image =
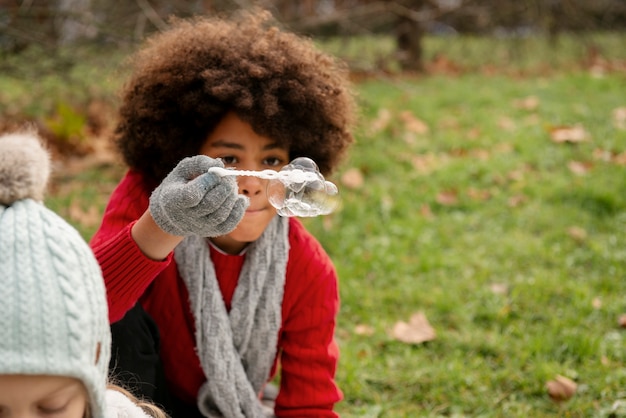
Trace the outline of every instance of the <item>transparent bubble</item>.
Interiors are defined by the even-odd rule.
[[[328,214],[338,207],[338,189],[333,183],[326,181],[315,163],[310,159],[302,157],[294,160],[289,164],[281,169],[280,173],[289,173],[289,175],[281,176],[269,181],[267,190],[269,202],[276,208],[278,213],[283,216],[292,216],[309,217]],[[307,173],[305,177],[298,174]]]
[[[245,175],[268,179],[267,192],[269,202],[277,209],[277,213],[282,216],[289,216],[310,217],[328,214],[334,211],[339,205],[338,189],[332,182],[326,181],[313,160],[305,157],[301,157],[293,160],[278,172],[272,170],[256,171],[235,170],[215,167],[208,170],[219,175]]]

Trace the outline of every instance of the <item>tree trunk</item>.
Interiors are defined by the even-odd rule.
[[[396,35],[397,57],[400,65],[403,70],[412,71],[423,71],[423,56],[422,41],[424,32],[420,23],[408,17],[402,16],[397,17]]]

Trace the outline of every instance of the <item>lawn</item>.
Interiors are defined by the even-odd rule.
[[[591,62],[584,56],[569,60],[534,56],[531,49],[521,49],[530,60],[514,65],[500,49],[478,66],[467,51],[479,51],[474,39],[462,49],[441,47],[442,40],[434,40],[430,55],[437,71],[424,75],[402,75],[390,69],[364,77],[355,85],[360,112],[355,144],[347,160],[333,178],[342,195],[342,208],[332,215],[304,220],[333,258],[339,273],[342,305],[336,337],[342,352],[337,378],[346,398],[336,407],[343,417],[626,417],[626,325],[619,326],[626,309],[626,56]],[[59,163],[47,203],[79,228],[87,240],[97,227],[106,199],[123,169],[109,158],[89,158]],[[28,114],[59,125],[47,114],[59,108],[58,84],[45,82],[38,86],[57,95],[40,102],[23,98],[28,89],[0,75],[2,114]],[[73,83],[87,76],[100,82],[71,94],[71,100],[80,102],[86,95],[108,103],[116,100],[107,92],[119,79],[83,71],[65,76]],[[408,323],[415,313],[421,313],[435,332],[426,342],[403,342],[406,333],[393,333],[399,322]],[[572,398],[561,402],[552,401],[545,386],[560,375],[577,384]],[[80,125],[81,112],[65,112],[62,119]],[[615,48],[612,37],[605,51],[624,54]],[[445,60],[432,50],[450,51]],[[6,104],[19,99],[20,111]],[[76,129],[61,129],[69,138]]]
[[[359,88],[363,120],[353,153],[338,181],[343,194],[343,210],[331,216],[307,222],[336,262],[341,278],[342,309],[338,337],[343,355],[338,377],[347,397],[341,408],[344,416],[412,417],[417,416],[525,417],[562,416],[626,416],[626,409],[610,414],[616,401],[626,402],[626,330],[619,327],[619,316],[626,312],[626,132],[621,122],[626,90],[624,75],[596,75],[580,72],[537,78],[471,75],[365,82]],[[436,332],[436,339],[415,346],[401,342],[390,332],[398,321],[406,321],[416,312],[423,312]],[[550,399],[545,385],[559,374],[578,383],[575,397],[559,405]]]

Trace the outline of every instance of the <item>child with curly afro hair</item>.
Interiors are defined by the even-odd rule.
[[[173,21],[169,29],[150,38],[133,58],[134,70],[123,91],[115,141],[129,169],[111,196],[101,225],[90,243],[105,277],[113,342],[111,368],[115,377],[138,396],[161,405],[174,417],[337,417],[333,410],[342,395],[334,380],[339,351],[333,338],[339,305],[337,274],[332,262],[319,243],[295,217],[281,217],[267,199],[267,181],[253,176],[219,176],[211,167],[229,167],[244,170],[279,170],[298,156],[313,159],[324,176],[333,172],[353,141],[354,103],[346,66],[316,48],[311,41],[277,27],[267,12],[253,11],[226,18],[207,17]],[[269,383],[279,373],[279,388]]]

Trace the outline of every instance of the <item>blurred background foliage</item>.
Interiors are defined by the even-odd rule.
[[[237,10],[258,7],[269,10],[281,26],[312,38],[324,48],[347,62],[356,81],[373,76],[393,76],[400,74],[446,73],[451,74],[470,71],[504,71],[512,61],[516,63],[515,71],[545,71],[570,65],[623,67],[624,33],[626,26],[626,0],[403,0],[387,1],[363,0],[0,0],[0,131],[31,122],[63,153],[84,155],[93,149],[86,139],[108,135],[117,99],[115,93],[124,78],[123,60],[148,34],[167,28],[169,18],[211,14],[226,14]]]
[[[619,0],[398,0],[390,1],[358,0],[98,0],[0,0],[0,51],[4,57],[37,45],[52,53],[60,46],[64,46],[88,43],[92,45],[122,47],[137,43],[151,32],[164,29],[170,16],[188,17],[193,15],[227,13],[241,8],[260,7],[271,11],[276,19],[293,31],[320,39],[330,37],[346,37],[383,34],[394,37],[397,56],[404,70],[422,70],[423,37],[427,34],[446,36],[466,34],[516,38],[540,34],[547,36],[556,43],[563,31],[581,33],[600,30],[624,30],[626,26],[626,2]]]

